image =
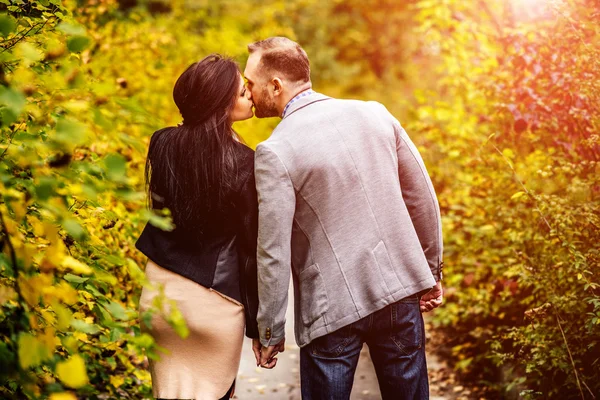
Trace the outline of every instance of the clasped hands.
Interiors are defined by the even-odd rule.
[[[261,345],[260,339],[253,339],[252,349],[256,358],[257,366],[261,366],[262,368],[271,369],[275,367],[277,363],[276,355],[285,351],[285,338],[278,343],[267,347]]]

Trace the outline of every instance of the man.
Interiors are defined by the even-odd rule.
[[[253,344],[258,363],[267,368],[275,367],[277,353],[284,350],[285,315],[290,274],[293,278],[295,305],[295,336],[300,349],[302,398],[307,399],[349,399],[354,374],[363,342],[368,344],[384,399],[428,399],[428,385],[424,346],[424,327],[421,311],[429,311],[441,304],[442,235],[439,208],[434,190],[418,151],[396,119],[380,103],[333,99],[311,90],[309,59],[300,45],[286,38],[274,37],[250,45],[245,75],[254,103],[257,117],[282,117],[281,121],[269,139],[258,145],[255,158],[256,183],[259,199],[258,273],[259,293],[258,320],[260,339]]]

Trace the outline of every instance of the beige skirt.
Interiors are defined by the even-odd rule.
[[[173,399],[219,399],[225,395],[235,380],[239,367],[244,334],[245,319],[243,306],[238,302],[215,291],[207,288],[149,261],[146,268],[146,275],[152,286],[163,285],[165,297],[174,300],[184,317],[190,332],[189,336],[183,340],[160,315],[153,315],[152,328],[149,332],[154,338],[158,346],[166,349],[168,354],[160,353],[160,360],[154,361],[150,360],[153,394],[156,398]],[[152,302],[158,291],[156,287],[143,289],[140,301],[140,311],[145,311],[152,307]]]

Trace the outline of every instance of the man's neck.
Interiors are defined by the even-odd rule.
[[[289,95],[282,98],[282,104],[279,104],[279,108],[278,110],[280,116],[283,112],[283,111],[287,105],[290,101],[301,93],[312,88],[312,86],[311,82],[306,82],[305,84],[298,86],[295,90],[291,91]]]

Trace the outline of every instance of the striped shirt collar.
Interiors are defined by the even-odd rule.
[[[282,114],[281,118],[285,118],[285,117],[290,106],[297,101],[302,98],[312,94],[315,93],[312,89],[308,89],[306,90],[301,92],[289,101],[285,107]]]

